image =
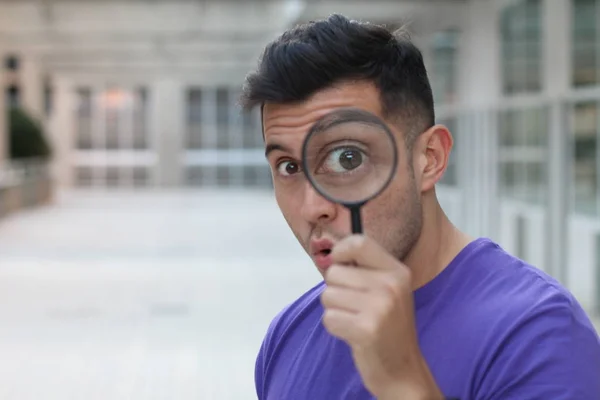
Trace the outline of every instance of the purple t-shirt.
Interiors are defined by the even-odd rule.
[[[481,238],[470,243],[439,276],[414,293],[420,348],[440,388],[446,397],[464,400],[531,400],[585,400],[600,399],[600,340],[591,322],[573,296],[556,281],[541,271],[508,254],[492,241]],[[307,400],[374,399],[364,387],[352,359],[350,347],[327,332],[321,322],[323,310],[319,297],[325,285],[321,282],[279,313],[271,323],[256,360],[255,376],[257,395],[260,400]]]

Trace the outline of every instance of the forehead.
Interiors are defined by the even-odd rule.
[[[353,82],[338,85],[319,91],[305,101],[291,104],[282,104],[266,103],[263,109],[263,123],[265,140],[268,144],[272,139],[285,140],[297,140],[302,139],[314,122],[327,113],[335,109],[349,107],[359,108],[381,117],[381,106],[379,98],[379,92],[375,86],[366,82]]]

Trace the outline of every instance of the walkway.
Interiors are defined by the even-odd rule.
[[[0,400],[22,400],[219,399],[254,399],[253,369],[255,356],[269,321],[281,307],[318,281],[318,275],[289,231],[270,195],[244,192],[221,193],[191,192],[165,194],[71,195],[54,207],[14,216],[0,222]]]

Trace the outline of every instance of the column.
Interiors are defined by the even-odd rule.
[[[157,153],[158,159],[156,175],[158,185],[166,187],[180,186],[183,181],[183,158],[185,109],[183,85],[180,81],[162,76],[159,81],[155,83],[151,101],[152,117],[153,142],[151,148]]]
[[[498,149],[497,130],[497,106],[500,95],[501,75],[500,43],[497,6],[493,0],[470,0],[466,5],[464,19],[465,23],[461,30],[461,39],[458,51],[459,68],[458,89],[458,98],[461,109],[467,110],[459,118],[458,129],[456,141],[460,143],[458,151],[454,156],[458,158],[458,177],[463,199],[463,214],[462,228],[472,235],[495,237],[498,232],[499,205],[498,196],[498,172],[497,153]]]
[[[543,0],[542,8],[544,73],[543,80],[545,94],[551,101],[548,138],[548,190],[546,214],[546,266],[552,275],[566,285],[567,281],[567,259],[566,255],[568,242],[568,196],[570,185],[569,181],[570,141],[569,129],[567,120],[569,104],[564,103],[560,98],[570,89],[571,67],[570,35],[571,21],[571,2],[567,0]]]
[[[96,152],[97,157],[91,168],[92,182],[92,187],[102,189],[106,187],[108,162],[107,157],[107,132],[106,123],[107,117],[106,112],[106,107],[103,100],[107,89],[105,82],[97,82],[91,85],[92,95],[92,151]]]
[[[203,170],[202,175],[202,185],[211,187],[217,184],[218,163],[217,156],[218,132],[217,109],[217,88],[213,86],[203,86],[202,105],[202,125],[203,143],[202,154],[205,154],[202,166]]]
[[[228,150],[229,159],[228,162],[230,170],[230,185],[237,188],[243,186],[244,178],[244,170],[250,167],[244,162],[246,154],[243,149],[243,140],[242,119],[239,106],[237,104],[240,93],[235,87],[230,87],[229,92],[229,111],[228,115],[229,119],[228,124],[229,133]]]
[[[482,108],[496,104],[500,96],[501,80],[501,64],[500,51],[501,39],[499,33],[499,12],[498,7],[493,0],[470,0],[465,8],[465,25],[461,29],[461,39],[458,52],[461,63],[459,70],[459,99],[463,105],[473,108],[478,106]]]
[[[64,77],[57,75],[54,79],[54,111],[49,123],[49,136],[53,151],[52,170],[52,174],[56,184],[61,188],[67,188],[72,186],[74,182],[74,175],[73,152],[75,145],[75,94],[74,87],[70,81]]]
[[[20,68],[19,70],[20,84],[22,95],[22,106],[32,117],[41,123],[45,120],[44,105],[44,83],[42,70],[40,65],[34,57],[25,55],[20,58]]]
[[[131,159],[133,147],[133,138],[134,98],[135,94],[133,85],[120,84],[120,89],[124,91],[125,95],[122,105],[119,111],[118,138],[118,147],[116,151],[118,155],[118,176],[118,186],[128,188],[133,187],[133,172],[135,165],[135,160]]]

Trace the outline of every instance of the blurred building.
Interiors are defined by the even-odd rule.
[[[177,0],[66,1],[0,0],[0,54],[5,62],[2,74],[7,96],[0,101],[22,105],[44,121],[58,155],[53,169],[61,186],[97,188],[127,187],[270,186],[270,173],[264,159],[258,114],[242,114],[236,104],[245,74],[253,68],[265,43],[293,24],[325,17],[333,12],[394,27],[407,22],[424,54],[434,87],[439,122],[447,124],[455,135],[455,151],[440,191],[446,209],[454,221],[473,235],[487,235],[499,241],[504,247],[561,279],[588,308],[600,307],[600,145],[600,0],[447,0],[395,1],[303,0],[205,1]]]

